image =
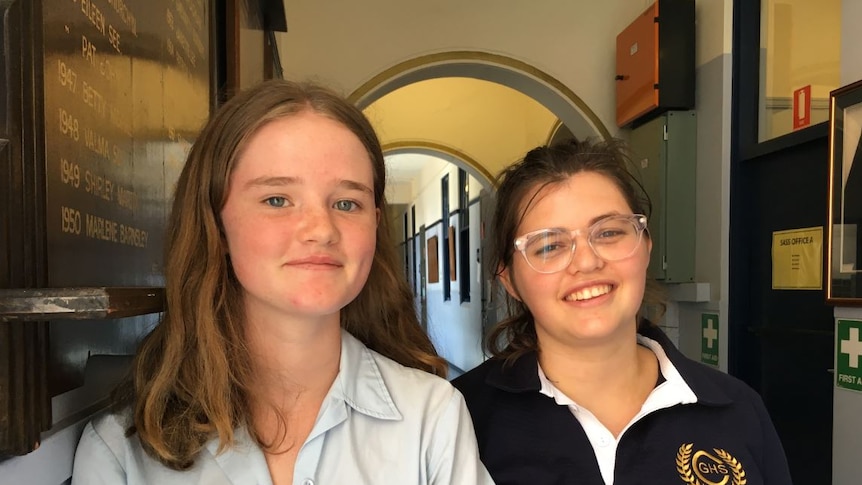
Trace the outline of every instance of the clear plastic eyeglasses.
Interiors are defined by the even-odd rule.
[[[641,214],[609,216],[584,229],[569,230],[561,228],[542,229],[525,234],[515,239],[515,248],[522,254],[529,266],[538,272],[547,274],[561,271],[571,263],[576,247],[576,236],[583,234],[586,238],[589,246],[596,256],[606,261],[617,261],[627,258],[633,254],[640,244],[643,233],[647,226],[647,217]]]

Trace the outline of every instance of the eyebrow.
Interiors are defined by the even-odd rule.
[[[247,188],[256,187],[272,187],[302,184],[302,178],[286,176],[262,176],[248,181],[245,185]],[[373,195],[374,193],[372,189],[363,183],[356,181],[345,179],[338,182],[338,186],[352,190],[364,192]]]
[[[358,191],[365,192],[370,195],[374,196],[374,191],[369,187],[361,182],[349,180],[340,180],[339,185],[349,189]]]
[[[300,179],[293,177],[280,177],[262,176],[250,180],[244,185],[248,188],[262,186],[267,187],[276,186],[291,185],[300,183]]]
[[[591,226],[596,223],[606,218],[619,215],[623,214],[617,211],[611,211],[597,216],[591,219],[588,225],[589,226]]]

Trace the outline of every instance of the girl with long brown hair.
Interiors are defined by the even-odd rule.
[[[114,409],[86,425],[75,459],[72,484],[112,483],[355,484],[491,484],[477,454],[472,426],[461,396],[441,377],[447,368],[418,324],[410,291],[398,267],[388,226],[384,194],[385,168],[379,140],[361,112],[333,92],[319,86],[270,80],[232,98],[219,109],[194,143],[179,179],[167,231],[165,272],[167,304],[162,321],[144,340],[135,359],[130,378],[119,388]]]

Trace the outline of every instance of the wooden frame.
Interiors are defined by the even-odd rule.
[[[435,283],[439,282],[439,271],[438,248],[438,236],[434,235],[427,239],[427,277],[428,283]]]
[[[829,147],[830,166],[829,181],[828,245],[827,258],[827,302],[839,305],[862,306],[862,80],[834,90],[830,94]]]
[[[277,46],[272,45],[276,41],[273,31],[287,32],[283,6],[279,0],[221,0],[224,7],[224,32],[218,33],[224,36],[224,51],[223,65],[224,77],[220,101],[226,101],[239,92],[261,81],[282,75],[281,71],[276,72],[275,65],[281,66],[277,56]]]

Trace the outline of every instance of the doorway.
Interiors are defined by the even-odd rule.
[[[729,316],[731,337],[729,371],[760,392],[784,445],[794,482],[798,484],[831,484],[832,410],[833,319],[831,307],[825,306],[825,290],[772,290],[772,239],[774,231],[822,226],[826,215],[827,141],[823,139],[736,163],[732,176],[730,280]]]
[[[745,381],[761,394],[784,446],[794,484],[818,485],[832,483],[833,375],[833,309],[825,304],[825,289],[773,289],[773,235],[777,231],[824,227],[827,221],[828,144],[826,127],[824,123],[761,141],[759,111],[763,106],[778,110],[780,94],[768,94],[770,102],[761,102],[761,65],[760,2],[734,2],[734,47],[734,80],[730,217],[729,340],[729,372]],[[821,260],[811,272],[824,269]]]

